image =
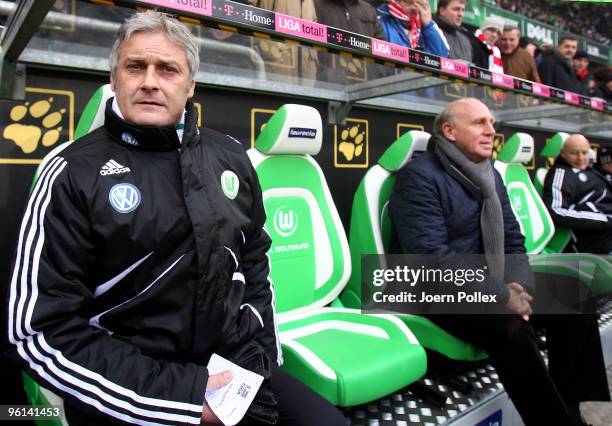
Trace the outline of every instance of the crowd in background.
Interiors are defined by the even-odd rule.
[[[612,68],[608,67],[592,70],[588,53],[577,49],[580,41],[574,36],[561,36],[557,46],[539,45],[521,34],[520,29],[498,17],[490,16],[484,19],[479,29],[469,29],[464,26],[463,19],[465,14],[466,0],[437,0],[437,10],[432,10],[428,0],[303,0],[299,2],[290,0],[238,0],[243,3],[313,21],[378,39],[383,39],[396,44],[472,64],[497,73],[503,73],[587,96],[596,96],[612,102]],[[337,81],[342,72],[329,57],[318,55],[311,48],[309,57],[300,58],[300,67],[292,71],[313,82],[313,75],[320,81]],[[528,7],[523,0],[502,0],[495,4],[537,19],[545,2],[531,0]],[[583,16],[583,22],[588,22],[596,29],[601,29],[598,19],[591,19],[589,14],[597,12],[598,8],[568,5],[568,12],[559,12],[558,22],[570,22],[572,16]],[[561,6],[554,4],[548,10],[545,21],[550,22],[552,11]],[[349,67],[367,69],[369,64],[351,63]],[[598,18],[610,17],[610,11],[603,9]],[[371,72],[368,79],[377,78],[376,74]],[[284,46],[283,49],[296,49],[296,46]]]
[[[513,12],[551,25],[561,30],[572,32],[608,45],[612,40],[610,23],[612,19],[612,9],[606,4],[564,2],[552,0],[498,0],[494,3],[499,7]]]

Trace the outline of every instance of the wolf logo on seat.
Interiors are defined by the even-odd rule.
[[[521,211],[523,207],[521,195],[517,194],[516,194],[513,199],[513,203],[517,211]]]
[[[292,210],[285,206],[280,206],[274,214],[274,226],[275,230],[280,236],[287,237],[291,236],[297,228],[298,220],[297,214]]]

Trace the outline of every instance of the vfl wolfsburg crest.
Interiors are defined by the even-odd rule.
[[[227,170],[222,173],[221,178],[221,186],[225,195],[230,199],[234,199],[237,195],[239,190],[239,181],[237,175],[231,171]]]
[[[285,206],[280,206],[274,214],[274,227],[276,232],[280,235],[284,237],[288,237],[292,235],[297,228],[297,215],[294,211],[290,209]]]
[[[521,211],[523,207],[522,198],[520,194],[516,194],[513,198],[514,205],[516,209],[516,210]]]

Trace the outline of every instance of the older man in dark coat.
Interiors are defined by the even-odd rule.
[[[492,113],[478,99],[463,99],[452,103],[435,119],[435,137],[430,141],[428,151],[411,162],[399,172],[389,207],[395,234],[395,249],[406,254],[428,255],[440,258],[470,259],[469,255],[484,254],[488,268],[487,292],[496,295],[502,315],[428,315],[432,321],[456,336],[486,350],[507,392],[527,425],[581,425],[579,402],[586,400],[609,400],[599,333],[595,316],[586,314],[531,316],[533,277],[527,259],[519,226],[512,211],[501,177],[491,165],[494,131]],[[549,359],[549,370],[545,365],[532,324],[534,320],[546,324]]]

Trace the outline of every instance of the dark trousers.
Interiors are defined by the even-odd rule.
[[[599,332],[595,314],[555,315],[535,315],[527,322],[517,315],[482,315],[452,316],[430,315],[431,320],[452,334],[487,351],[500,379],[526,425],[580,425],[578,405],[580,401],[595,400],[608,401],[610,397],[608,388]],[[549,364],[548,370],[540,353],[534,328],[535,324],[546,326]]]
[[[277,426],[347,426],[347,421],[341,412],[329,402],[301,382],[279,369],[273,371],[270,381],[271,386],[278,398],[278,409],[280,417]],[[111,417],[103,418],[96,414],[89,414],[66,402],[65,407],[66,416],[70,426],[96,426],[124,424]],[[252,426],[263,426],[268,425],[245,417],[239,425]]]
[[[588,253],[608,255],[612,254],[612,230],[600,230],[602,231],[575,232],[578,239],[576,243],[576,251],[583,253]]]

